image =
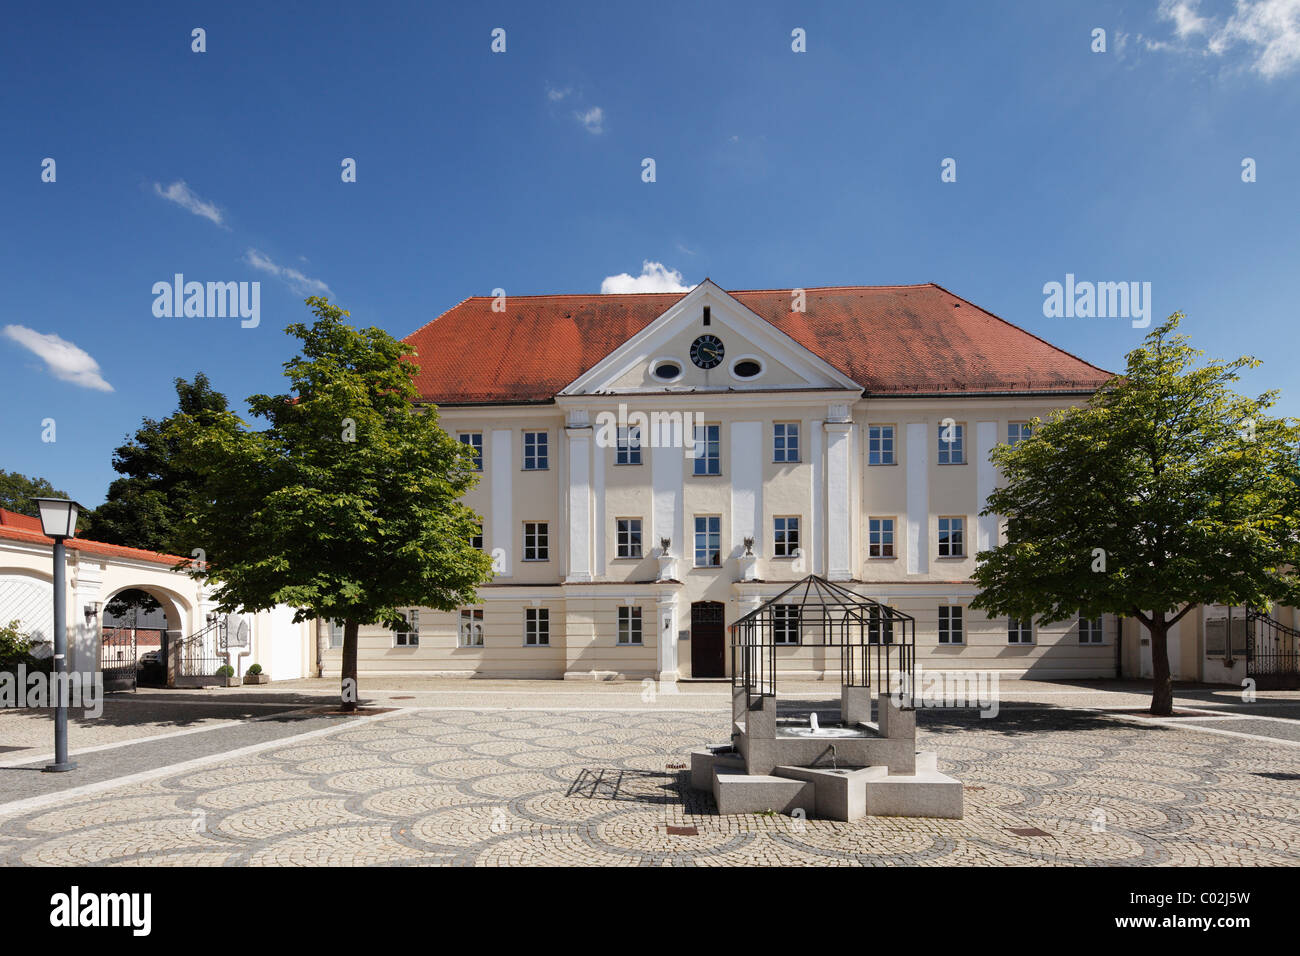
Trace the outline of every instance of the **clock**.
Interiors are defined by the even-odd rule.
[[[718,366],[722,362],[725,350],[722,342],[717,336],[706,334],[698,337],[692,344],[690,348],[690,358],[695,365],[702,369],[711,369]]]

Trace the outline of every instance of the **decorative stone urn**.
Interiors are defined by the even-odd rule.
[[[671,543],[670,539],[665,537],[660,539],[660,552],[658,558],[659,569],[657,578],[659,582],[676,580],[676,558],[671,555],[670,550]]]
[[[754,542],[754,537],[746,537],[743,539],[744,545],[744,551],[738,560],[741,581],[750,581],[757,580],[757,557],[752,550]]]

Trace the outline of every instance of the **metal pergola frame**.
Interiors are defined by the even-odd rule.
[[[845,686],[875,687],[878,696],[900,690],[910,699],[915,698],[915,617],[815,575],[809,575],[734,622],[729,628],[732,659],[731,677],[733,698],[743,690],[749,708],[761,697],[776,697],[776,648],[794,646],[824,646],[840,648],[841,680]],[[778,625],[787,632],[794,621],[796,642],[776,641]],[[898,674],[899,686],[891,687],[893,676]],[[790,606],[798,609],[797,616],[789,611]]]

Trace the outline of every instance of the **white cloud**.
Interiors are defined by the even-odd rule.
[[[1212,23],[1208,18],[1200,16],[1198,12],[1199,0],[1162,0],[1159,9],[1159,16],[1163,19],[1173,22],[1176,35],[1181,39],[1196,34],[1205,34]]]
[[[600,107],[592,107],[591,109],[583,111],[575,111],[575,116],[578,120],[588,131],[594,135],[600,135],[603,131],[604,116],[603,111]]]
[[[572,88],[557,89],[557,88],[547,87],[547,93],[548,99],[553,102],[557,102],[562,100],[572,93]]]
[[[5,336],[27,349],[44,361],[49,371],[57,378],[83,387],[106,392],[114,391],[113,387],[102,377],[99,366],[95,359],[82,349],[54,334],[44,334],[20,325],[7,325],[3,331]]]
[[[333,298],[333,293],[325,282],[311,278],[294,268],[277,264],[262,252],[250,248],[245,253],[244,260],[247,264],[260,271],[265,272],[282,280],[297,293],[303,295],[318,295]]]
[[[1233,13],[1226,20],[1200,15],[1199,0],[1162,0],[1158,16],[1173,23],[1176,36],[1186,43],[1185,49],[1220,57],[1237,48],[1245,48],[1250,60],[1250,68],[1268,80],[1280,77],[1300,67],[1300,0],[1236,0]],[[1204,47],[1192,39],[1204,36]],[[1156,49],[1158,45],[1148,44],[1149,48]]]
[[[644,261],[641,275],[635,277],[625,273],[606,277],[602,280],[600,294],[656,293],[665,292],[687,292],[694,287],[683,284],[682,274],[676,270],[670,270],[659,262]]]
[[[220,209],[213,203],[203,200],[194,193],[185,182],[178,180],[165,187],[158,183],[153,183],[156,194],[196,215],[209,220],[219,226],[224,226],[224,218]]]

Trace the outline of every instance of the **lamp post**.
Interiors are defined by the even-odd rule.
[[[44,534],[53,539],[54,649],[52,680],[55,699],[55,761],[44,768],[45,772],[66,772],[74,769],[76,764],[68,760],[67,731],[67,691],[66,576],[66,564],[65,539],[75,536],[77,516],[80,506],[74,501],[56,498],[35,498]]]

